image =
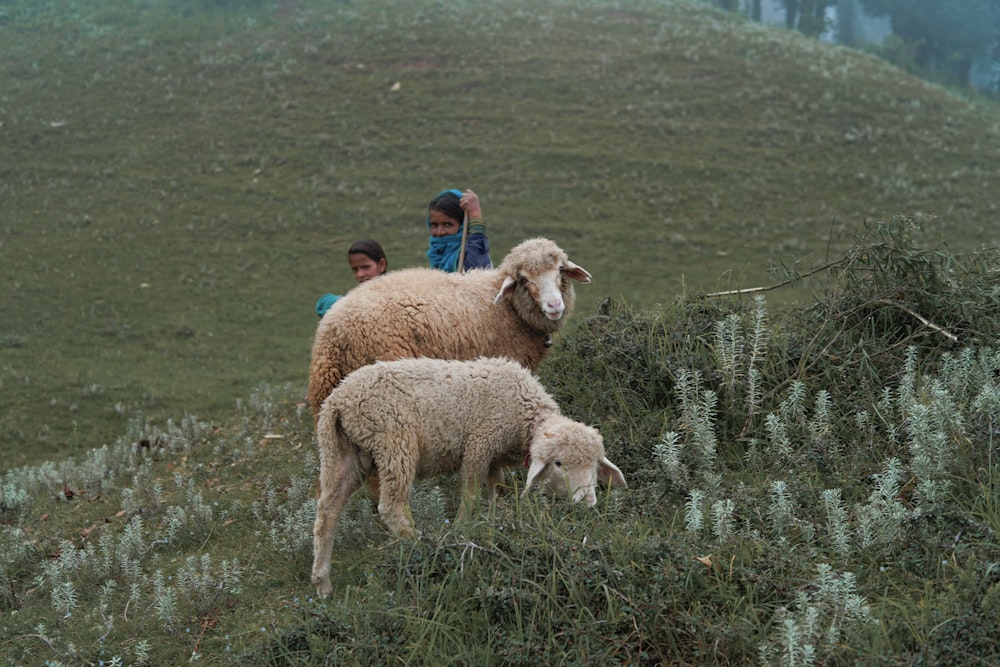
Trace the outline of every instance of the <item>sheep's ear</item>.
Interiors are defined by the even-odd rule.
[[[510,276],[505,277],[500,289],[495,298],[494,303],[496,305],[500,303],[513,289],[516,284],[516,280]]]
[[[608,484],[612,487],[619,488],[627,488],[627,484],[622,473],[619,468],[606,457],[602,457],[598,464],[598,479],[601,483]]]
[[[565,274],[570,278],[583,283],[591,283],[591,275],[588,271],[572,262],[567,260],[565,267]]]
[[[546,462],[540,458],[532,456],[530,460],[530,465],[528,471],[522,496],[526,496],[533,486],[538,477],[546,467]]]

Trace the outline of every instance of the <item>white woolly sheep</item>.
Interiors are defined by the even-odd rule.
[[[528,370],[511,360],[486,358],[464,361],[419,358],[375,363],[350,373],[322,404],[317,428],[320,463],[320,489],[314,531],[314,556],[312,579],[322,596],[329,595],[333,530],[350,496],[361,487],[366,477],[377,470],[381,480],[377,510],[393,534],[415,536],[408,500],[415,479],[461,470],[463,492],[458,518],[467,518],[484,482],[488,482],[492,498],[504,467],[524,461],[527,469],[523,493],[538,485],[592,506],[597,502],[595,487],[600,482],[623,488],[628,486],[621,472],[605,455],[602,437],[596,429],[563,416],[554,400]]]
[[[565,252],[549,239],[538,238],[525,241],[514,247],[497,268],[449,274],[434,269],[416,268],[391,272],[353,288],[320,320],[313,344],[308,393],[310,404],[316,416],[322,403],[347,373],[375,361],[420,357],[467,360],[483,356],[508,357],[535,371],[551,345],[551,336],[563,326],[576,300],[571,280],[590,283],[590,273],[570,261]]]

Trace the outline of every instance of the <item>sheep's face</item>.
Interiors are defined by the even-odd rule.
[[[621,471],[604,456],[603,442],[599,433],[593,428],[561,417],[557,423],[550,423],[537,434],[531,444],[529,452],[529,467],[525,485],[525,493],[537,484],[549,492],[572,498],[575,503],[583,501],[592,508],[597,502],[596,487],[600,481],[622,488],[627,486]]]
[[[512,292],[520,288],[536,303],[539,309],[548,320],[559,321],[568,309],[564,294],[571,294],[572,288],[569,279],[585,282],[590,282],[590,273],[565,259],[555,262],[546,269],[532,272],[523,271],[516,277],[506,276],[494,303],[499,303]]]

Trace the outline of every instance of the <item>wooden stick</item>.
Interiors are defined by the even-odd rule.
[[[461,273],[464,272],[464,263],[469,223],[467,211],[463,217],[463,229],[461,241],[460,252],[458,262],[457,272]]]
[[[699,298],[705,298],[762,292],[777,289],[792,284],[817,273],[828,269],[843,263],[843,259],[839,259],[802,274],[794,278],[785,280],[781,282],[772,285],[716,292],[703,295]]]
[[[928,320],[919,314],[900,302],[886,299],[881,299],[873,302],[895,307],[907,313],[917,319],[924,325],[941,334],[950,340],[954,343],[958,343],[958,337],[952,333]]]

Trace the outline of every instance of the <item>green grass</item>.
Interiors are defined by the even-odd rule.
[[[865,220],[901,212],[924,217],[928,243],[946,240],[956,252],[995,243],[1000,116],[995,106],[965,100],[866,55],[683,2],[583,3],[502,2],[435,3],[260,3],[240,11],[198,10],[188,2],[135,5],[56,3],[12,5],[1,28],[4,45],[0,81],[5,158],[0,168],[0,260],[7,298],[3,301],[1,447],[16,462],[38,461],[114,441],[127,415],[139,411],[160,420],[188,412],[222,423],[256,382],[301,382],[306,373],[316,296],[351,287],[343,252],[353,239],[372,235],[385,244],[392,268],[425,264],[424,205],[442,186],[472,186],[482,195],[495,258],[533,234],[552,237],[595,276],[578,294],[582,315],[610,295],[644,308],[688,294],[772,283],[768,268],[785,263],[810,268],[849,245]],[[804,295],[792,290],[773,297],[789,301]]]
[[[6,295],[0,302],[0,655],[7,664],[309,664],[536,664],[807,664],[812,649],[816,664],[986,664],[1000,655],[995,629],[1000,556],[996,438],[998,301],[995,247],[1000,148],[998,107],[930,85],[868,55],[746,22],[691,2],[366,2],[153,3],[9,2],[0,9],[0,271]],[[355,498],[338,528],[332,600],[317,602],[308,581],[316,463],[311,418],[303,402],[317,295],[351,287],[345,248],[363,235],[381,240],[395,269],[425,263],[424,205],[441,187],[472,186],[482,196],[495,260],[526,236],[549,235],[595,276],[540,376],[568,414],[599,426],[631,489],[602,496],[596,512],[540,498],[501,497],[493,512],[453,526],[457,500],[452,479],[421,483],[413,500],[421,541],[391,541],[364,498]],[[831,262],[831,268],[755,302],[749,295],[704,300],[706,292],[770,284]]]
[[[447,478],[420,482],[413,495],[413,518],[424,535],[416,541],[390,539],[363,493],[350,502],[337,528],[330,600],[316,600],[309,579],[317,461],[310,413],[300,400],[301,385],[258,386],[224,428],[189,417],[159,425],[133,417],[114,444],[79,457],[8,469],[0,481],[0,654],[7,664],[85,665],[108,664],[312,665],[317,664],[595,665],[992,664],[1000,656],[995,627],[1000,591],[1000,527],[995,415],[1000,411],[1000,361],[996,251],[961,258],[927,251],[913,241],[914,222],[900,218],[877,225],[820,280],[820,295],[806,308],[771,311],[765,299],[688,299],[641,311],[618,299],[604,304],[555,347],[541,377],[568,414],[601,427],[610,458],[623,467],[630,489],[603,492],[594,510],[533,494],[521,500],[515,473],[512,490],[471,520],[455,524],[457,483]]]

